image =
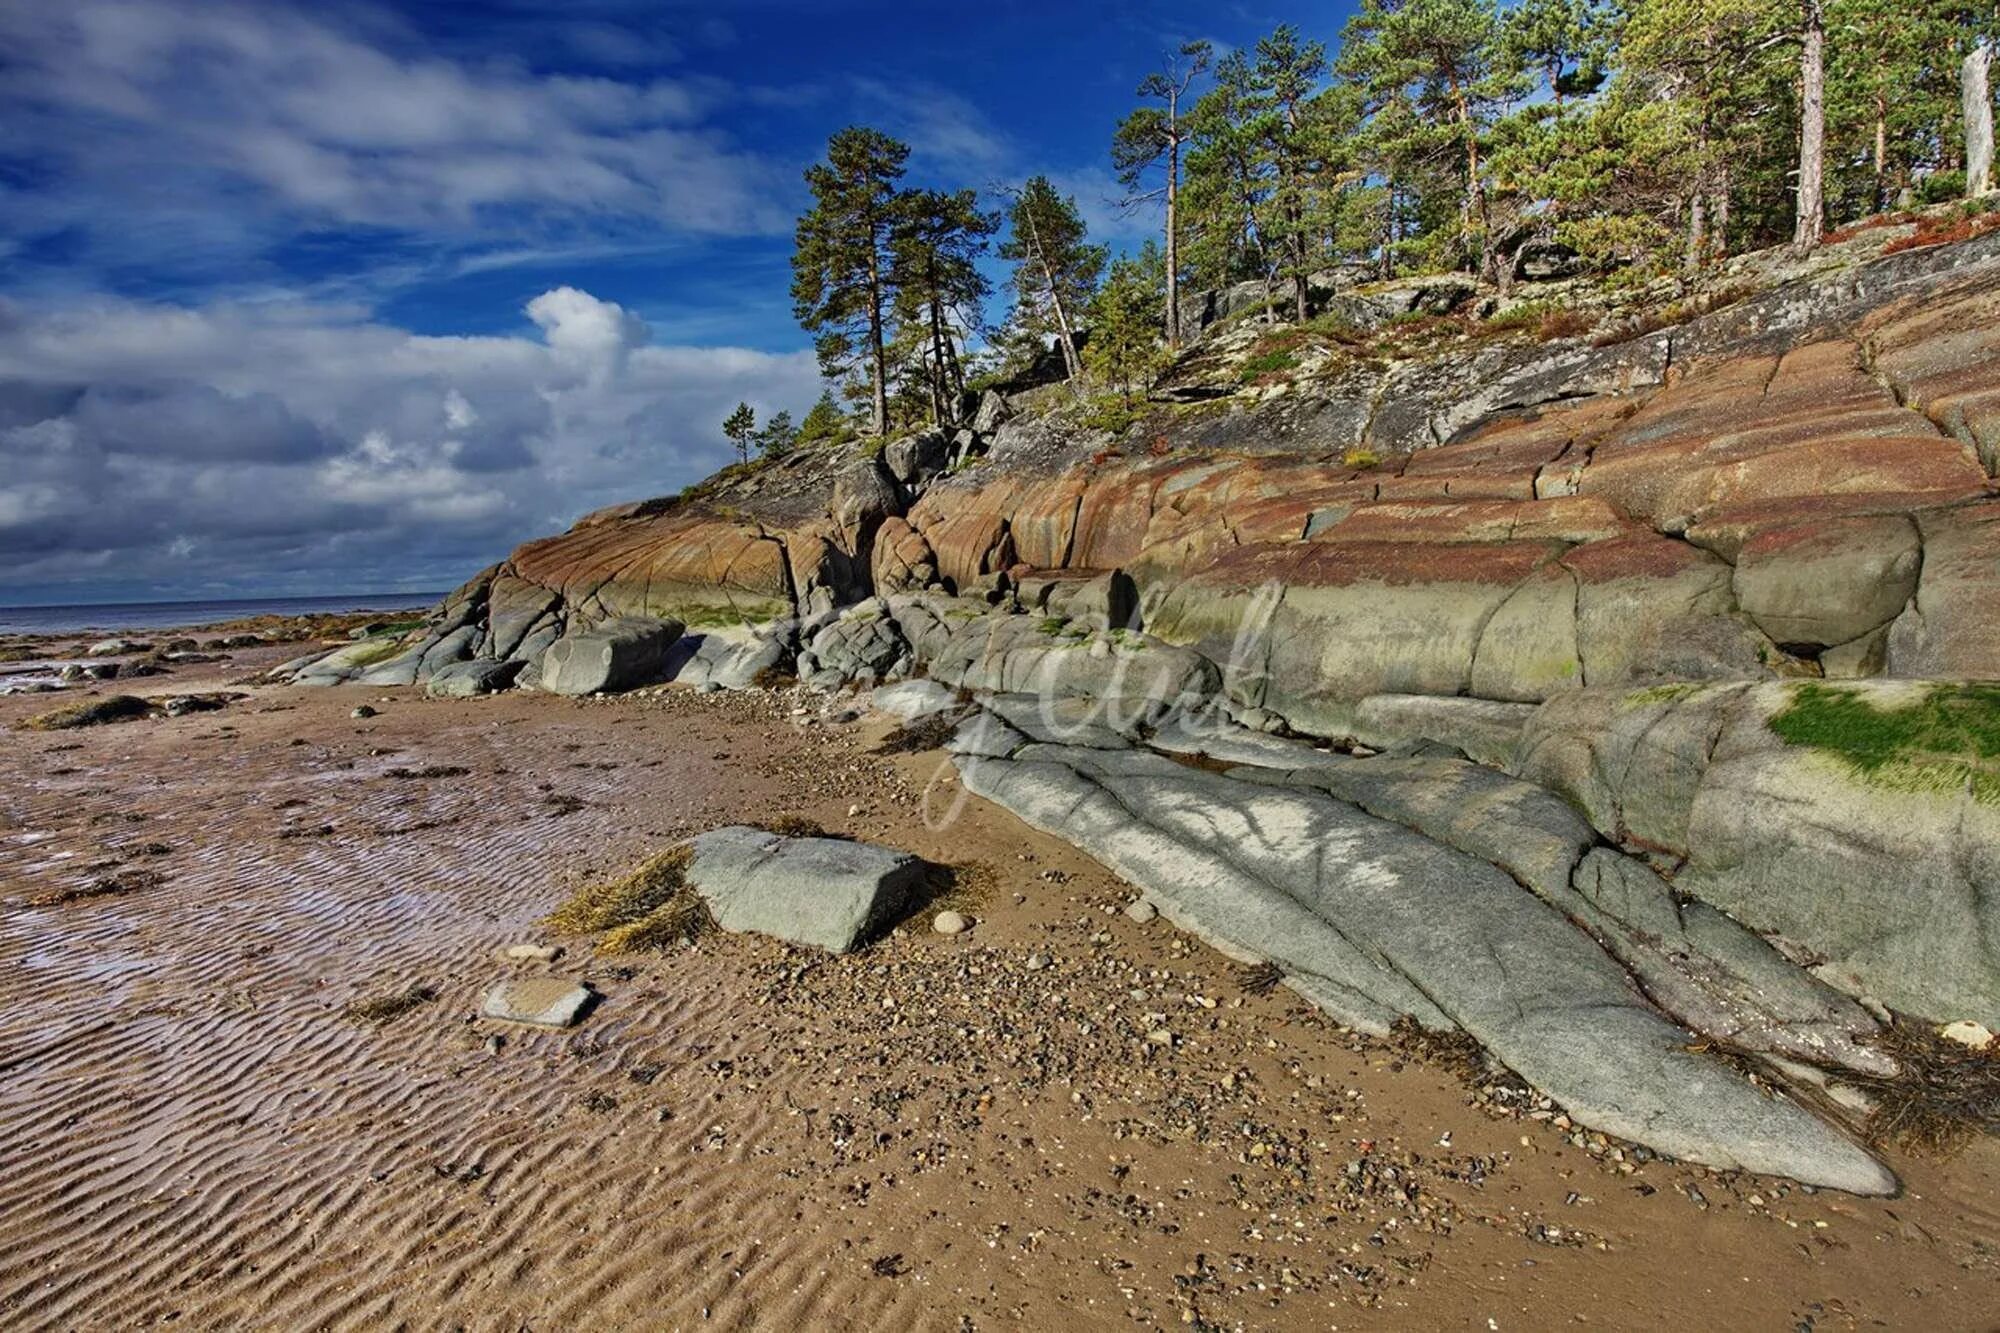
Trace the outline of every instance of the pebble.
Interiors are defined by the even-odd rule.
[[[512,961],[552,961],[561,955],[561,947],[522,943],[508,946],[502,951],[505,958]]]
[[[1158,916],[1157,908],[1148,900],[1138,899],[1126,906],[1124,913],[1129,919],[1140,924],[1150,923]]]
[[[1944,1026],[1940,1031],[1943,1037],[1976,1050],[1986,1049],[1995,1041],[1995,1034],[1980,1023],[1969,1020],[1958,1020]]]
[[[1169,1047],[1173,1045],[1174,1037],[1170,1030],[1165,1028],[1157,1028],[1147,1032],[1146,1041],[1151,1044],[1158,1046]]]
[[[350,713],[350,718],[361,719],[371,718],[377,716],[377,710],[368,705],[364,704],[353,709]]]
[[[950,936],[961,934],[970,927],[970,921],[963,915],[955,911],[944,911],[936,915],[932,923],[934,931],[939,934]]]
[[[1039,971],[1048,967],[1051,961],[1046,955],[1036,954],[1028,958],[1025,965],[1028,971]]]

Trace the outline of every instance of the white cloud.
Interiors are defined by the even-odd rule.
[[[727,460],[718,424],[740,398],[761,410],[802,412],[819,391],[811,354],[649,345],[644,325],[619,306],[570,287],[539,294],[526,309],[539,337],[422,337],[333,306],[219,305],[195,309],[103,300],[87,307],[43,308],[0,301],[0,586],[47,588],[177,562],[172,573],[326,587],[456,582],[514,545],[606,503],[674,490]]]
[[[0,214],[0,249],[66,228],[90,235],[112,261],[180,255],[203,246],[240,255],[245,232],[283,238],[304,225],[385,227],[447,235],[537,236],[540,229],[571,222],[593,230],[619,221],[698,234],[779,234],[786,230],[797,170],[736,146],[706,121],[729,104],[727,90],[708,77],[619,80],[538,73],[515,60],[456,58],[421,51],[421,43],[374,13],[332,6],[303,10],[245,0],[66,0],[61,4],[0,4],[0,153],[46,167],[34,193]],[[615,31],[599,31],[587,40],[615,46]]]

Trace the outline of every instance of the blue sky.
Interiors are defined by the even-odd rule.
[[[1145,70],[1180,39],[1243,45],[1286,18],[1330,42],[1345,6],[1285,11],[1185,3],[927,5],[754,0],[723,6],[657,0],[299,5],[272,0],[67,0],[61,5],[0,5],[0,603],[439,588],[598,505],[676,489],[727,460],[717,423],[735,401],[800,411],[819,391],[806,340],[790,320],[787,259],[802,170],[841,124],[870,123],[912,143],[912,179],[975,188],[1044,171],[1073,192],[1102,239],[1130,245],[1156,222],[1117,208],[1107,138]]]

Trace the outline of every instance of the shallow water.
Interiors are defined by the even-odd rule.
[[[0,605],[0,633],[31,634],[105,630],[192,628],[262,615],[284,616],[369,610],[390,611],[424,609],[436,604],[445,594],[438,592],[360,593],[329,596],[10,607]]]

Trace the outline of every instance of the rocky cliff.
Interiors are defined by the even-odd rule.
[[[1056,386],[987,393],[967,428],[866,448],[818,447],[716,477],[685,495],[603,511],[479,574],[404,644],[360,645],[292,666],[301,682],[429,683],[439,693],[537,684],[553,647],[603,666],[569,691],[668,678],[737,688],[791,673],[819,690],[922,674],[986,698],[958,743],[966,783],[1117,865],[1181,920],[1245,955],[1279,961],[1293,986],[1347,1022],[1461,1026],[1587,1121],[1683,1155],[1874,1191],[1894,1182],[1821,1122],[1714,1091],[1734,1075],[1685,1053],[1694,1032],[1767,1056],[1793,1085],[1888,1071],[1870,1037],[1887,1011],[2000,1027],[2000,692],[1979,682],[2000,676],[2000,237],[1899,252],[1892,227],[1831,248],[1808,265],[1755,257],[1703,294],[1561,292],[1506,309],[1454,279],[1329,290],[1305,326],[1219,318],[1132,412],[1085,411]]]

